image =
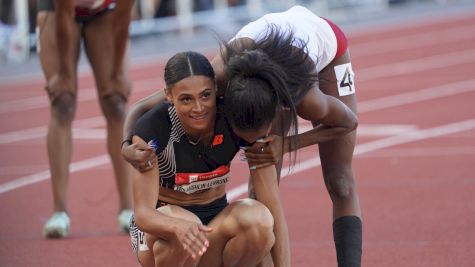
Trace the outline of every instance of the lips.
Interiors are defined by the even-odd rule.
[[[190,118],[197,121],[205,120],[208,116],[207,117],[207,113],[203,114],[197,115],[190,115]]]

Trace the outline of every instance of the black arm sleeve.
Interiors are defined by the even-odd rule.
[[[152,109],[145,113],[137,122],[135,126],[133,134],[141,138],[148,143],[152,141],[154,145],[156,150],[156,155],[163,151],[169,141],[171,129],[171,122],[168,115],[168,107],[171,105],[164,103],[156,106]]]

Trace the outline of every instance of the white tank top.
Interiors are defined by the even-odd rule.
[[[311,59],[315,62],[318,73],[333,60],[337,51],[337,39],[330,25],[323,19],[317,16],[307,9],[301,6],[295,6],[284,12],[278,13],[269,13],[243,27],[231,40],[247,37],[253,40],[258,41],[266,36],[269,24],[274,24],[280,29],[287,31],[292,30],[295,38],[299,39],[307,43],[307,52]],[[294,41],[295,46],[299,48],[298,41]]]

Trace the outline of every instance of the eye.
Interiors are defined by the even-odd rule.
[[[184,104],[188,104],[191,103],[192,100],[191,97],[185,96],[180,98],[180,102]]]
[[[202,96],[203,99],[207,99],[211,97],[212,94],[211,91],[207,91],[203,93]]]

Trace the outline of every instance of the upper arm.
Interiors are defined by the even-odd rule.
[[[312,88],[304,97],[301,102],[297,106],[297,112],[300,117],[307,120],[314,122],[321,122],[328,114],[328,107],[327,96],[317,88]]]
[[[334,127],[350,127],[354,126],[357,120],[355,114],[341,101],[338,98],[325,94],[317,88],[312,88],[297,107],[298,115],[304,119],[317,123],[321,123],[327,126]]]
[[[133,108],[142,111],[142,114],[148,111],[157,105],[163,103],[166,99],[164,90],[158,90],[158,91],[146,97],[141,99],[135,103],[134,102]]]

